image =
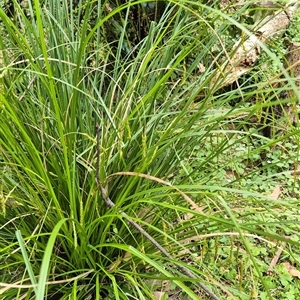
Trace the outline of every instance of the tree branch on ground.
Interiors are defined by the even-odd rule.
[[[275,37],[283,35],[289,26],[292,18],[300,6],[294,1],[288,1],[285,7],[275,6],[267,15],[262,21],[262,19],[258,20],[259,23],[254,26],[255,30],[250,36],[246,33],[237,41],[233,47],[233,55],[228,54],[226,60],[219,68],[219,70],[216,75],[212,78],[211,83],[212,86],[218,86],[218,88],[226,86],[238,80],[241,76],[250,71],[257,60],[261,52],[261,43],[268,43]],[[239,1],[240,6],[245,1]],[[263,5],[258,3],[259,7]],[[269,6],[264,8],[269,9]],[[268,3],[273,1],[267,1]]]
[[[100,189],[101,196],[107,207],[111,209],[115,207],[115,205],[108,195],[108,191],[106,187],[104,188],[102,185],[100,178],[100,139],[101,127],[97,124],[96,131],[96,140],[97,138],[96,151],[97,162],[96,171],[96,180],[97,188]],[[171,260],[175,261],[171,254],[163,247],[147,232],[138,224],[129,217],[126,213],[121,210],[117,211],[125,218],[130,225],[136,229],[145,237],[164,255]],[[220,300],[220,298],[211,291],[207,286],[200,282],[197,282],[197,284],[201,290],[203,290],[211,299],[216,300]],[[194,275],[191,271],[186,268],[181,266],[176,266],[179,270],[190,278],[197,279],[198,277]]]

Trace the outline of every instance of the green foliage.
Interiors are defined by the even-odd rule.
[[[298,11],[293,18],[293,19],[290,26],[289,27],[287,33],[287,37],[295,42],[300,42],[299,25],[300,19],[300,15],[299,11]]]
[[[250,80],[239,90],[224,91],[210,85],[210,79],[219,72],[213,60],[225,61],[224,46],[220,41],[229,37],[230,18],[223,25],[224,14],[195,1],[164,3],[150,2],[101,3],[97,1],[70,2],[29,0],[25,11],[14,1],[14,20],[0,9],[3,33],[0,38],[2,54],[0,109],[0,197],[1,202],[0,241],[0,282],[23,285],[22,289],[3,287],[0,291],[5,299],[155,299],[154,292],[163,291],[165,299],[172,294],[197,299],[208,296],[198,289],[197,282],[203,282],[220,297],[234,296],[249,300],[249,294],[271,299],[276,284],[280,284],[296,295],[298,288],[283,270],[276,270],[276,278],[264,275],[272,256],[278,248],[275,241],[284,241],[299,250],[297,204],[295,199],[271,201],[265,194],[275,182],[279,184],[288,178],[287,189],[298,187],[292,175],[279,177],[297,161],[299,147],[297,130],[290,126],[275,137],[263,137],[262,130],[267,124],[258,123],[253,127],[250,118],[279,103],[268,99],[264,103],[252,101],[254,95],[265,96],[265,91],[257,92]],[[164,257],[153,244],[127,222],[125,214],[139,224],[161,245],[170,252],[174,259]],[[97,175],[115,206],[109,209],[97,183]],[[300,262],[295,250],[287,248],[284,255],[294,263]],[[187,277],[179,266],[186,268],[196,276],[196,280]],[[97,127],[101,129],[99,146],[96,137]],[[134,13],[147,19],[134,18]],[[206,70],[198,71],[202,64]],[[230,48],[232,41],[224,44]]]

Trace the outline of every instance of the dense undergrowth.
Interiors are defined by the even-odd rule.
[[[211,79],[218,74],[218,62],[223,62],[235,41],[231,34],[233,18],[199,1],[170,2],[161,7],[155,16],[147,17],[145,9],[157,10],[153,2],[140,1],[127,2],[122,5],[97,1],[74,2],[44,1],[27,1],[26,10],[14,1],[14,16],[0,8],[2,57],[0,107],[0,195],[1,199],[0,238],[0,293],[2,299],[188,299],[209,299],[203,285],[221,299],[296,299],[300,292],[300,286],[286,267],[288,263],[296,270],[299,265],[298,169],[299,137],[297,118],[291,122],[289,115],[273,113],[280,104],[279,94],[284,89],[290,90],[291,78],[287,78],[284,88],[271,82],[265,89],[256,89],[259,82],[276,68],[264,68],[265,64],[280,65],[280,57],[274,58],[268,48],[263,59],[237,89],[210,85]],[[128,219],[136,222],[172,256],[167,258]],[[272,272],[268,269],[272,259],[284,241],[286,245],[279,261]],[[285,102],[295,106],[297,98],[291,95]],[[132,18],[140,15],[145,17],[140,23]],[[234,18],[245,13],[244,7]],[[106,207],[109,199],[115,206]],[[192,279],[183,269],[193,274]]]

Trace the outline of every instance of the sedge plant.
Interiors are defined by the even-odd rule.
[[[210,80],[216,74],[214,48],[227,49],[219,43],[234,20],[228,17],[226,25],[220,23],[226,15],[199,2],[169,2],[160,13],[161,19],[147,23],[147,35],[133,44],[127,31],[134,29],[131,17],[132,9],[148,4],[144,0],[113,6],[97,1],[76,1],[66,2],[33,0],[24,9],[14,0],[15,14],[13,20],[1,9],[0,16],[3,33],[0,40],[2,51],[0,109],[0,144],[1,248],[0,295],[7,299],[157,299],[157,292],[163,293],[165,298],[173,293],[181,299],[204,299],[208,297],[219,299],[229,296],[241,296],[244,300],[251,293],[263,292],[272,298],[272,290],[264,279],[261,261],[252,253],[251,244],[254,239],[267,246],[275,241],[286,241],[298,248],[298,242],[282,235],[287,230],[295,234],[291,219],[281,223],[267,197],[249,189],[212,183],[220,167],[217,161],[239,142],[252,138],[251,132],[245,132],[243,125],[230,126],[233,119],[243,114],[245,123],[263,106],[256,103],[244,106],[229,106],[242,92],[244,101],[251,98],[255,92],[242,87],[238,95],[233,91],[220,91],[218,86],[211,87]],[[225,284],[224,274],[216,273],[221,255],[227,255],[226,266],[231,263],[236,268],[238,256],[247,253],[247,260],[239,267],[245,279],[251,273],[250,286],[239,281]],[[248,203],[249,210],[242,212],[233,209],[237,200]],[[204,155],[200,157],[201,150],[213,139],[217,143]],[[112,29],[119,40],[110,41],[108,27]],[[272,216],[272,226],[264,219],[265,215]],[[276,209],[286,206],[284,202],[277,202]],[[207,65],[203,72],[198,71],[203,62]],[[222,166],[229,166],[226,159]],[[220,235],[226,238],[219,242]],[[251,215],[257,216],[251,222]]]

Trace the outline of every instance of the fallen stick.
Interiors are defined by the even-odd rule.
[[[287,29],[293,16],[296,12],[299,6],[296,1],[289,1],[285,7],[278,6],[270,11],[271,12],[264,20],[260,20],[261,26],[257,25],[257,30],[248,36],[245,32],[245,35],[236,42],[233,47],[233,55],[227,54],[227,59],[219,68],[219,70],[216,75],[211,79],[211,87],[217,86],[219,88],[229,85],[239,79],[245,73],[249,72],[259,57],[261,50],[261,42],[266,44],[271,41],[274,37],[283,35],[283,34]],[[258,6],[262,6],[262,4],[258,4]],[[271,0],[266,2],[272,2]]]
[[[96,137],[97,141],[96,148],[97,146],[96,153],[97,160],[96,173],[96,180],[97,188],[100,189],[101,195],[102,198],[108,208],[114,208],[115,205],[108,195],[107,189],[103,187],[100,178],[100,136],[101,128],[97,124],[96,131]],[[136,229],[145,237],[164,255],[171,260],[175,261],[171,254],[163,247],[147,232],[138,224],[129,217],[126,213],[119,209],[119,212],[127,221],[130,225]],[[200,282],[197,282],[197,284],[201,290],[203,290],[211,299],[216,300],[220,300],[220,298],[211,291],[207,286]],[[177,266],[178,269],[189,277],[194,279],[198,279],[198,277],[194,275],[191,271],[186,268],[182,266]]]

